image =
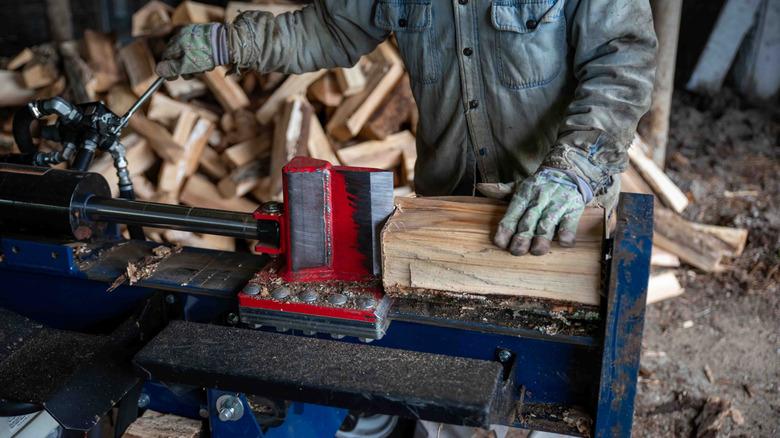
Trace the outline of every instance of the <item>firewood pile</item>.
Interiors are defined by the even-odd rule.
[[[142,200],[250,212],[263,202],[282,199],[281,167],[294,156],[304,155],[338,164],[381,168],[395,171],[398,196],[413,193],[413,172],[416,155],[414,129],[417,117],[407,75],[393,42],[385,42],[351,68],[339,68],[298,75],[244,71],[238,77],[222,68],[192,78],[168,81],[132,119],[123,139],[137,198]],[[53,46],[47,45],[26,49],[0,67],[0,107],[20,106],[31,100],[63,95],[75,102],[103,100],[113,112],[121,116],[156,79],[155,66],[173,29],[184,24],[231,21],[241,10],[264,10],[278,14],[303,7],[293,2],[267,0],[261,3],[232,2],[223,8],[185,0],[175,9],[159,1],[151,1],[133,15],[133,41],[121,47],[108,35],[88,30],[80,41]],[[198,247],[233,249],[237,246],[232,238],[146,228],[147,238]],[[109,153],[97,157],[90,170],[104,175],[117,196],[117,179]],[[13,152],[10,116],[3,122],[2,152]],[[42,140],[41,150],[52,147]]]

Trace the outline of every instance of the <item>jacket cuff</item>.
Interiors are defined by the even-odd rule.
[[[224,24],[212,24],[209,32],[213,63],[217,66],[230,64],[230,59],[227,40],[227,30]]]

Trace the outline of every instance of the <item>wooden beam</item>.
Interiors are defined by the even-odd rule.
[[[130,81],[132,91],[138,96],[141,96],[157,78],[155,70],[156,63],[147,43],[145,39],[136,39],[119,50],[119,57],[124,65],[127,74]]]
[[[342,163],[349,166],[366,167],[370,167],[384,169],[393,169],[401,163],[402,156],[404,152],[416,147],[416,138],[408,131],[403,131],[389,136],[384,140],[372,140],[363,142],[356,145],[340,149],[336,153]]]
[[[394,133],[399,131],[402,125],[410,120],[412,112],[416,105],[411,92],[409,75],[405,74],[390,93],[386,101],[377,109],[364,126],[360,133],[362,138],[381,140]]]
[[[680,284],[673,270],[660,273],[653,273],[649,278],[646,303],[650,304],[682,295],[684,293],[684,289]]]
[[[663,203],[679,213],[683,211],[687,206],[689,202],[687,197],[667,175],[648,157],[637,147],[631,146],[628,150],[628,154],[631,162],[644,179],[652,188],[654,192]],[[644,142],[637,136],[635,136],[635,143]]]
[[[249,106],[249,99],[240,86],[232,76],[227,76],[227,71],[225,67],[220,66],[212,70],[203,74],[203,78],[206,84],[225,111],[232,112]]]
[[[595,306],[601,302],[601,249],[604,225],[604,212],[600,209],[586,209],[580,223],[576,248],[562,248],[554,244],[550,253],[544,256],[514,256],[493,244],[491,238],[499,221],[505,212],[505,204],[495,201],[463,202],[445,198],[396,198],[397,208],[383,229],[381,237],[383,253],[383,282],[385,291],[391,295],[414,295],[435,291],[485,295],[540,298]]]
[[[349,140],[358,134],[364,125],[379,106],[401,77],[404,69],[402,61],[390,43],[384,42],[378,46],[377,50],[371,54],[373,63],[368,75],[367,84],[363,91],[353,96],[346,98],[329,120],[325,130],[334,138],[341,141]]]
[[[84,42],[87,62],[92,69],[95,75],[95,81],[94,90],[100,94],[107,91],[120,80],[121,74],[119,66],[115,55],[116,51],[114,46],[114,42],[110,35],[86,29],[84,32]]]
[[[257,208],[258,204],[245,198],[223,198],[215,185],[210,182],[207,178],[199,174],[195,174],[188,178],[180,194],[180,201],[191,206],[205,208],[221,209],[233,211],[246,212],[252,212]]]
[[[256,118],[259,123],[264,125],[269,123],[278,112],[289,96],[298,95],[305,95],[310,84],[317,80],[328,71],[323,69],[316,72],[305,73],[300,75],[290,75],[271,95],[256,112]]]

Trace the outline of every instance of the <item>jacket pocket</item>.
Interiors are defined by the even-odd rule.
[[[441,69],[440,62],[440,54],[435,43],[433,8],[430,0],[381,0],[376,3],[374,15],[375,25],[382,29],[391,31],[395,34],[399,48],[412,82],[428,84],[438,81]]]
[[[491,22],[496,32],[495,53],[498,73],[502,84],[513,89],[522,89],[542,86],[552,81],[560,72],[566,56],[566,26],[563,11],[564,0],[495,0],[492,5]]]

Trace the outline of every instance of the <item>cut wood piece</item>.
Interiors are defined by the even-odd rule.
[[[332,73],[329,73],[324,75],[314,82],[308,87],[308,96],[310,100],[319,102],[327,107],[337,107],[342,102],[344,97],[340,90],[337,82]]]
[[[334,138],[341,141],[346,141],[356,136],[361,130],[366,122],[379,106],[401,77],[404,69],[403,64],[395,50],[390,43],[386,42],[379,45],[377,49],[370,56],[373,62],[368,74],[367,84],[363,91],[353,96],[346,98],[329,120],[325,130]]]
[[[0,107],[17,106],[26,104],[35,96],[35,92],[25,87],[22,75],[21,73],[13,71],[0,70]]]
[[[268,124],[278,112],[288,97],[296,95],[305,95],[309,85],[324,75],[328,71],[323,69],[316,72],[305,73],[300,75],[290,75],[271,95],[256,112],[257,121],[262,124]]]
[[[123,438],[197,438],[201,436],[202,428],[201,421],[178,416],[170,414],[163,414],[155,411],[147,410],[143,415],[135,420],[127,429],[123,435]]]
[[[53,83],[58,79],[59,73],[54,64],[46,62],[33,62],[26,65],[22,71],[22,75],[26,89],[36,89],[44,87]]]
[[[394,188],[393,194],[394,198],[399,197],[407,197],[412,196],[415,194],[413,189],[411,188],[413,187],[405,186],[402,186]]]
[[[150,120],[141,114],[137,113],[129,120],[129,125],[131,129],[148,140],[150,145],[157,155],[167,161],[174,163],[181,159],[184,153],[184,148],[174,140],[172,136],[162,125]]]
[[[267,175],[268,171],[267,164],[260,161],[252,161],[241,166],[235,169],[228,175],[219,181],[217,188],[223,196],[229,198],[243,196],[253,190],[258,184],[263,176]]]
[[[84,32],[84,42],[87,62],[95,75],[95,81],[94,90],[100,94],[107,91],[120,80],[121,74],[119,66],[115,56],[115,51],[113,39],[109,35],[86,29]]]
[[[207,93],[207,86],[200,80],[193,78],[187,79],[179,78],[172,81],[165,81],[164,85],[169,95],[175,99],[184,100],[188,100],[202,96]]]
[[[193,110],[187,109],[182,111],[178,118],[173,130],[172,135],[172,139],[184,147],[198,119],[198,116]]]
[[[332,144],[326,134],[316,114],[312,114],[309,127],[308,152],[310,157],[327,161],[334,165],[339,165],[340,161],[334,151]]]
[[[314,110],[303,95],[295,95],[287,98],[281,114],[275,127],[270,161],[269,178],[267,184],[262,184],[259,194],[262,200],[281,200],[282,194],[282,167],[294,157],[307,155],[309,131],[309,125]]]
[[[141,96],[157,78],[155,71],[155,61],[153,56],[146,41],[142,39],[137,39],[120,49],[119,56],[125,68],[132,90],[137,96]]]
[[[259,126],[252,112],[245,109],[242,109],[234,112],[223,114],[220,120],[220,125],[222,129],[226,134],[225,139],[228,145],[232,145],[252,139],[262,134]]]
[[[408,74],[405,74],[390,93],[387,99],[374,113],[362,129],[361,136],[370,139],[374,139],[381,140],[394,133],[399,131],[402,125],[410,120],[412,112],[416,105],[412,96]]]
[[[416,144],[416,139],[408,130],[391,135],[384,140],[373,140],[360,143],[356,145],[340,149],[336,153],[342,163],[349,166],[366,167],[370,167],[384,169],[392,169],[400,164],[404,151],[414,149]]]
[[[654,162],[637,148],[632,146],[628,150],[630,161],[663,203],[678,213],[682,212],[687,206],[689,201],[686,196],[664,172],[661,168],[657,166]],[[635,136],[634,143],[644,143],[639,137]]]
[[[225,164],[232,168],[237,168],[261,157],[268,156],[271,150],[272,138],[272,131],[263,131],[260,135],[252,139],[240,143],[225,149],[222,154],[222,158]]]
[[[70,94],[75,103],[89,102],[97,100],[96,90],[97,84],[96,74],[93,70],[81,56],[79,46],[77,42],[72,40],[60,43],[59,48],[65,75],[66,76]]]
[[[206,146],[203,150],[199,162],[200,169],[207,175],[215,179],[220,179],[224,177],[228,174],[228,170],[222,161],[219,155],[212,147]]]
[[[680,266],[680,259],[675,255],[656,246],[653,246],[652,250],[651,261],[651,266],[657,267],[674,268]]]
[[[35,95],[35,100],[48,99],[61,95],[65,92],[67,83],[65,76],[60,76],[55,82],[43,88],[36,90]]]
[[[133,188],[136,199],[147,201],[151,201],[155,198],[156,194],[156,189],[154,184],[147,178],[142,174],[138,175],[134,175],[130,178],[133,185]]]
[[[724,256],[729,256],[733,254],[732,248],[720,239],[697,229],[694,224],[684,219],[672,211],[656,205],[654,216],[654,244],[659,247],[678,256],[684,262],[708,272],[719,272],[726,269],[721,263]]]
[[[173,127],[176,121],[184,111],[193,111],[203,118],[215,123],[219,120],[219,117],[211,111],[202,107],[192,105],[172,99],[160,93],[155,93],[150,100],[147,116],[149,119],[160,123],[168,127]]]
[[[334,70],[334,73],[341,91],[344,96],[352,96],[362,91],[366,86],[366,78],[363,72],[361,62],[358,62],[357,64],[349,68],[338,68]]]
[[[210,249],[224,251],[235,251],[235,239],[231,237],[205,234],[197,234],[185,231],[175,230],[164,230],[163,235],[166,241],[179,244],[183,246]]]
[[[128,170],[131,176],[139,175],[149,169],[157,162],[157,158],[152,150],[149,146],[147,140],[135,134],[131,134],[120,140],[126,149],[126,159],[128,163]],[[113,159],[110,154],[106,153],[95,159],[90,167],[90,171],[101,174],[106,180],[114,197],[119,196],[118,183],[118,177],[113,163]]]
[[[158,177],[157,189],[160,194],[171,199],[177,199],[182,186],[186,178],[184,162],[183,161],[173,162],[164,161],[161,165]]]
[[[188,176],[194,173],[198,167],[201,155],[207,146],[208,140],[216,126],[210,121],[204,118],[200,118],[195,124],[183,146],[185,151],[183,161],[186,175]]]
[[[687,90],[701,93],[714,94],[719,90],[728,72],[745,36],[754,24],[757,11],[762,3],[762,0],[727,0],[720,12],[718,19],[700,56],[695,69],[686,86]]]
[[[137,101],[138,97],[134,95],[131,89],[127,86],[123,84],[119,84],[110,89],[106,97],[106,103],[110,110],[116,114],[125,114],[131,107]]]
[[[632,193],[636,193],[654,195],[652,188],[647,184],[632,165],[629,165],[624,173],[620,174],[621,188],[621,192]]]
[[[9,70],[16,70],[21,68],[25,65],[30,62],[34,59],[34,52],[29,48],[25,48],[10,60],[6,67],[8,71]]]
[[[232,1],[227,4],[225,11],[225,22],[232,22],[241,12],[252,11],[260,11],[269,12],[275,16],[285,13],[300,10],[303,6],[302,4],[298,4],[278,2],[254,2],[256,3],[246,2]]]
[[[679,282],[673,270],[660,273],[652,273],[648,282],[647,298],[646,303],[650,304],[682,295],[684,293],[684,289]]]
[[[396,198],[397,209],[382,230],[383,280],[385,291],[391,295],[415,295],[439,291],[472,294],[541,298],[596,306],[600,303],[601,249],[604,225],[604,213],[602,209],[585,209],[578,231],[578,245],[573,248],[562,248],[554,244],[550,253],[544,256],[514,256],[494,245],[491,238],[506,209],[506,204],[497,201],[461,202],[446,198]]]
[[[731,251],[730,256],[740,256],[744,250],[748,237],[748,229],[712,225],[696,223],[689,223],[694,229],[711,235],[726,243]]]
[[[243,90],[233,77],[227,75],[227,71],[225,67],[220,66],[212,70],[203,74],[204,81],[225,111],[232,112],[249,106],[249,99]]]
[[[173,25],[171,16],[175,10],[170,6],[161,1],[153,0],[148,2],[132,15],[132,36],[136,38],[146,36],[162,36],[171,32]]]
[[[201,24],[215,22],[224,22],[224,9],[220,7],[213,5],[191,1],[184,1],[176,8],[171,18],[174,26],[178,26],[196,23]]]
[[[243,198],[223,198],[215,185],[210,182],[207,178],[199,174],[195,174],[188,178],[180,194],[180,201],[188,205],[196,207],[218,209],[243,212],[252,212],[257,208],[258,204],[247,199]]]

